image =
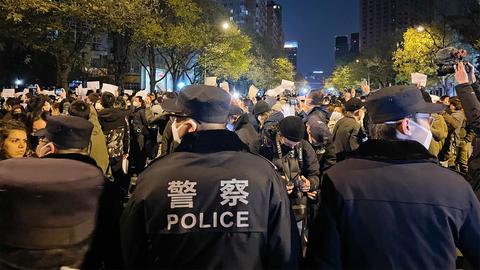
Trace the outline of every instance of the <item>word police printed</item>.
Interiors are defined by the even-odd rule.
[[[171,230],[174,228],[191,229],[195,227],[202,228],[230,228],[234,227],[239,228],[249,228],[248,220],[249,216],[249,211],[230,211],[218,212],[214,211],[213,213],[187,213],[183,215],[171,214],[167,214],[167,230]],[[248,205],[248,199],[249,193],[245,190],[249,185],[248,180],[238,180],[234,178],[230,180],[221,180],[219,189],[220,193],[221,201],[219,206],[223,206],[227,205],[231,207],[236,206],[239,202]],[[193,208],[193,199],[197,194],[195,188],[198,182],[192,182],[188,181],[172,181],[168,183],[169,197],[171,198],[170,209],[179,208]]]
[[[172,181],[168,183],[168,188],[169,192],[168,196],[171,198],[170,209],[179,208],[193,208],[193,198],[197,195],[195,187],[197,184],[197,182],[192,182],[188,181]]]

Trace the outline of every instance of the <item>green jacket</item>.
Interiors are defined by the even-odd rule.
[[[109,158],[107,148],[105,135],[102,131],[101,126],[98,120],[98,115],[95,109],[91,105],[90,110],[89,122],[91,122],[94,126],[91,137],[91,142],[89,148],[89,156],[95,160],[97,164],[97,166],[101,168],[105,175],[108,168],[109,162]]]
[[[448,134],[448,128],[444,118],[441,115],[437,114],[431,114],[434,119],[432,124],[431,127],[432,136],[433,136],[429,149],[430,153],[431,153],[436,157],[438,157],[440,150],[442,149]]]

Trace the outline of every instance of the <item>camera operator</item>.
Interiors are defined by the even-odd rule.
[[[319,163],[314,149],[307,141],[303,140],[305,132],[304,123],[300,117],[293,116],[289,116],[280,121],[274,134],[272,139],[275,143],[275,147],[272,147],[273,151],[270,155],[280,174],[286,183],[288,193],[291,201],[292,207],[302,239],[302,246],[305,246],[305,231],[307,224],[308,208],[316,203],[316,192],[319,188]]]
[[[456,87],[457,94],[463,106],[464,112],[468,123],[478,137],[473,142],[473,152],[469,160],[467,178],[479,198],[480,193],[480,142],[479,138],[480,132],[480,103],[477,97],[476,93],[480,92],[480,85],[478,84],[473,65],[468,64],[470,72],[468,74],[463,62],[461,62],[456,66],[455,79],[458,84]]]

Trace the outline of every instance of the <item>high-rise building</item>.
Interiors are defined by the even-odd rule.
[[[337,61],[347,57],[349,52],[349,49],[348,36],[336,36],[335,39],[335,60]]]
[[[359,52],[360,40],[360,34],[358,33],[351,33],[350,38],[350,53],[352,56],[356,56]]]
[[[375,47],[382,42],[395,42],[401,39],[403,32],[409,27],[415,26],[422,23],[429,23],[433,20],[434,14],[433,4],[435,0],[361,0],[360,8],[361,28],[360,36],[361,40],[360,45],[361,50],[371,47]]]
[[[284,45],[285,54],[286,56],[293,65],[295,68],[295,70],[299,70],[297,69],[298,65],[298,42],[296,41],[286,41]]]
[[[266,37],[268,41],[273,48],[281,49],[284,44],[284,38],[282,20],[282,6],[273,1],[269,1],[267,5],[267,26]]]
[[[230,20],[234,21],[242,30],[248,33],[252,34],[256,34],[264,38],[267,30],[267,0],[215,0],[224,5],[230,17]]]

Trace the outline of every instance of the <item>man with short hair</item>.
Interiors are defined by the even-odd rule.
[[[139,177],[136,189],[123,214],[121,222],[123,255],[127,268],[223,268],[228,269],[297,268],[300,253],[298,233],[296,229],[285,187],[272,165],[261,157],[248,153],[248,148],[234,133],[225,129],[230,107],[230,95],[221,88],[197,85],[185,87],[180,93],[179,97],[171,102],[163,102],[162,107],[173,116],[172,132],[174,140],[181,143],[173,153],[158,159],[147,168]]]
[[[351,158],[337,164],[326,172],[322,180],[322,201],[317,221],[311,228],[307,259],[311,268],[382,269],[456,269],[456,247],[475,268],[480,267],[480,204],[468,183],[459,175],[438,165],[438,161],[428,151],[432,135],[430,129],[431,113],[443,111],[443,105],[426,103],[417,88],[408,86],[396,86],[382,89],[370,95],[366,105],[374,125],[372,139],[364,143],[353,153]]]

